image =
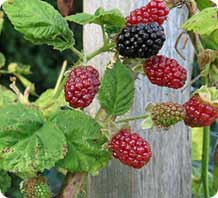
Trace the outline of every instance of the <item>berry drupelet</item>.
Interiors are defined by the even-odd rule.
[[[113,136],[109,144],[109,147],[113,154],[114,158],[118,159],[124,164],[137,169],[142,167],[149,162],[151,157],[152,157],[152,152],[149,143],[143,139],[140,135],[136,133],[130,133],[132,132],[128,129],[120,129],[120,130],[117,134]]]
[[[155,23],[150,23],[145,25],[141,24],[133,26],[129,26],[124,28],[117,38],[117,49],[119,52],[119,54],[125,57],[132,58],[148,58],[152,56],[157,54],[162,47],[166,39],[163,27],[158,25],[158,23],[154,22]]]
[[[98,91],[100,83],[99,77],[99,73],[94,67],[90,66],[85,67],[81,66],[78,67],[72,70],[65,85],[65,98],[68,103],[69,101],[70,106],[74,108],[83,108],[88,106],[93,100],[95,96]]]

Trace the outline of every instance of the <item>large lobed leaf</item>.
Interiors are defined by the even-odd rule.
[[[133,76],[130,70],[124,65],[120,62],[117,62],[112,69],[107,69],[104,75],[99,92],[99,99],[102,107],[106,109],[109,114],[113,115],[117,115],[115,116],[121,115],[127,112],[131,107],[133,102],[134,96],[134,81]]]
[[[7,105],[0,109],[0,169],[7,171],[13,172],[23,177],[28,177],[34,175],[36,172],[53,167],[57,161],[64,158],[66,151],[67,146],[65,136],[57,127],[53,126],[51,122],[45,122],[40,111],[20,104],[16,104],[12,105]]]
[[[81,13],[74,15],[68,16],[67,15],[66,20],[77,23],[83,25],[91,23],[93,23],[101,25],[110,25],[123,27],[124,26],[126,21],[122,14],[121,14],[120,10],[116,9],[112,9],[112,10],[106,11],[102,8],[99,8],[95,13],[94,15],[86,13]]]
[[[192,31],[199,34],[204,35],[209,35],[215,31],[218,30],[218,8],[216,7],[212,7],[214,8],[207,8],[203,10],[199,13],[195,15],[188,20],[186,22],[183,26],[183,30],[184,29],[188,31]]]
[[[69,28],[67,23],[57,10],[56,10],[49,4],[43,1],[39,0],[15,0],[11,1],[4,2],[3,8],[16,30],[24,34],[25,38],[35,44],[47,44],[52,46],[56,49],[61,50],[61,51],[66,49],[71,48],[74,43],[73,34]]]
[[[107,141],[106,137],[102,134],[101,129],[99,125],[95,120],[88,116],[84,113],[76,110],[69,110],[65,111],[59,111],[56,116],[51,121],[61,130],[65,133],[68,145],[68,151],[67,155],[64,159],[59,162],[59,166],[68,170],[72,172],[88,172],[92,174],[96,174],[100,168],[105,167],[111,157],[111,153],[107,150],[102,147]]]

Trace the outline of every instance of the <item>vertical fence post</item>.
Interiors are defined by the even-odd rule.
[[[88,186],[88,198],[192,198],[191,185],[191,136],[190,129],[186,127],[183,123],[179,123],[168,131],[164,131],[150,130],[146,131],[141,129],[139,121],[133,123],[132,127],[134,131],[140,132],[141,135],[150,142],[153,150],[153,157],[149,165],[140,170],[136,170],[126,167],[115,161],[112,161],[107,169],[101,171],[99,176],[95,177],[89,177]],[[145,76],[140,75],[136,83],[136,94],[134,104],[131,115],[138,115],[143,114],[146,104],[153,102],[162,102],[171,101],[181,103],[187,100],[191,91],[187,89],[183,92],[166,88],[160,88],[148,82]],[[185,61],[177,54],[174,47],[177,38],[181,31],[180,27],[187,18],[187,9],[185,8],[177,8],[171,11],[168,20],[164,24],[167,37],[164,47],[160,53],[171,58],[176,58],[189,72],[189,80],[191,72],[193,56],[193,49],[189,41],[186,47],[182,52],[186,59]],[[84,12],[92,13],[100,6],[106,9],[117,8],[121,9],[124,15],[128,15],[129,11],[146,3],[146,0],[84,0]],[[95,25],[87,25],[84,29],[84,49],[87,53],[94,50],[102,45],[101,29]],[[90,63],[98,68],[103,75],[105,66],[111,57],[111,54],[104,54],[93,59]],[[96,101],[88,111],[95,112],[98,106]]]

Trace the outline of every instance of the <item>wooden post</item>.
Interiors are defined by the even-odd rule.
[[[134,170],[123,165],[116,161],[112,161],[107,169],[101,171],[100,175],[96,177],[90,177],[88,183],[88,198],[192,198],[191,185],[191,170],[192,166],[191,157],[191,136],[190,129],[186,127],[183,123],[178,124],[168,131],[146,130],[142,130],[139,121],[133,123],[132,128],[139,133],[150,142],[153,150],[153,157],[149,165],[140,170]],[[136,93],[134,105],[132,111],[132,115],[139,115],[144,113],[145,105],[151,102],[163,102],[170,101],[182,103],[188,99],[191,90],[188,89],[183,92],[166,88],[160,88],[149,83],[145,76],[140,75],[136,83]],[[182,52],[186,59],[185,61],[178,55],[174,48],[176,40],[181,31],[180,27],[187,18],[187,8],[175,9],[171,11],[167,22],[165,22],[165,30],[167,37],[164,47],[160,53],[169,57],[177,59],[179,63],[186,67],[189,72],[189,80],[192,66],[193,54],[193,49],[189,41],[186,47]],[[128,15],[129,11],[146,3],[146,0],[84,0],[84,12],[92,13],[100,6],[106,9],[117,8],[121,9],[124,15]],[[87,53],[94,50],[102,45],[101,29],[95,25],[89,25],[84,28],[84,49]],[[103,69],[112,56],[109,54],[105,54],[97,57],[89,63],[95,65],[103,74]],[[89,110],[94,113],[98,106],[96,102]],[[180,48],[183,43],[181,40]]]

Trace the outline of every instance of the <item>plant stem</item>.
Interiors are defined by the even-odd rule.
[[[204,192],[204,198],[209,198],[209,192],[208,175],[208,171],[209,157],[209,153],[210,137],[210,127],[204,127],[203,134],[203,145],[202,162],[202,172],[201,174],[203,186]]]
[[[61,71],[59,75],[58,79],[56,83],[54,91],[53,96],[56,96],[56,94],[61,84],[64,74],[65,71],[67,66],[67,61],[64,61],[62,65]]]
[[[101,26],[103,37],[104,44],[108,43],[107,36],[103,25],[101,25]]]
[[[83,60],[83,56],[84,56],[81,52],[72,46],[71,48],[72,52],[78,56],[79,58],[79,59]]]
[[[91,60],[91,59],[100,54],[104,52],[107,52],[108,51],[115,46],[115,43],[110,43],[108,44],[109,43],[106,44],[97,50],[91,53],[87,56],[87,61]]]
[[[142,116],[137,116],[123,119],[115,121],[115,123],[120,123],[125,122],[138,120],[147,118],[149,115],[140,115]]]

